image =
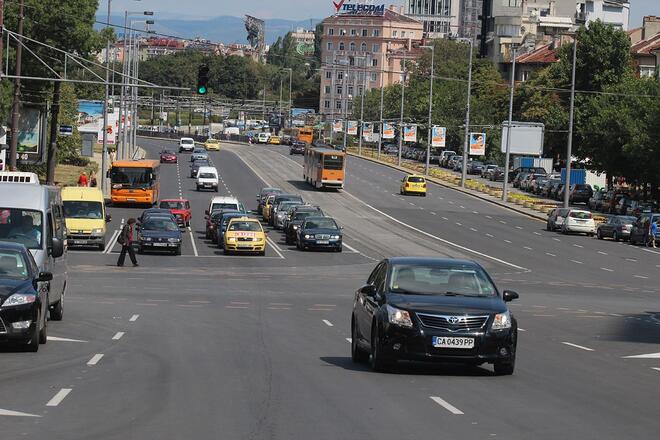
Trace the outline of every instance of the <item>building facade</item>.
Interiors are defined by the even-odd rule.
[[[607,24],[611,24],[624,30],[628,30],[630,5],[629,0],[577,0],[577,13],[576,18],[578,24],[588,24],[593,21],[600,20]]]
[[[302,28],[298,28],[295,32],[291,32],[291,37],[295,43],[300,44],[310,45],[314,45],[315,41],[315,32],[306,30]]]
[[[633,29],[628,32],[631,39],[631,54],[636,75],[642,78],[660,78],[660,17],[652,16],[645,16],[641,27]]]
[[[423,23],[404,15],[401,10],[391,8],[375,13],[339,13],[323,20],[323,35],[321,43],[321,76],[319,112],[324,120],[341,119],[352,113],[353,98],[361,95],[367,90],[402,82],[402,59],[415,59],[424,49],[414,49],[423,42]]]
[[[406,3],[405,15],[416,20],[421,22],[423,26],[424,37],[429,39],[442,38],[458,34],[460,5],[465,0],[408,0]]]

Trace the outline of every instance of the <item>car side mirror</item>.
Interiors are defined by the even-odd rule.
[[[209,210],[205,210],[205,215],[209,216],[207,215],[209,215]]]
[[[105,222],[109,223],[109,221],[110,223],[112,218],[110,214],[106,214],[105,218]]]
[[[52,281],[53,279],[53,274],[50,272],[40,272],[38,276],[35,281],[40,282],[45,282]]]
[[[503,300],[506,302],[510,302],[514,300],[519,298],[519,294],[517,292],[509,290],[505,290],[503,293]]]
[[[58,238],[54,237],[53,236],[51,243],[50,251],[50,255],[54,258],[58,258],[62,256],[64,253],[64,244],[62,240]]]
[[[360,293],[366,296],[370,297],[374,297],[377,293],[375,285],[369,284],[370,285],[366,285],[361,288],[360,289]]]

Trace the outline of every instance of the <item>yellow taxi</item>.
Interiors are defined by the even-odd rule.
[[[280,145],[281,143],[281,138],[278,136],[270,136],[268,143],[271,144]]]
[[[420,195],[425,197],[427,193],[427,185],[425,177],[420,175],[408,175],[402,179],[402,182],[400,190],[400,194],[404,195],[411,194],[415,194]]]
[[[262,256],[265,255],[266,243],[266,235],[260,222],[256,218],[242,217],[230,219],[224,234],[224,253],[229,254],[237,252],[244,252],[257,253]]]
[[[263,221],[268,223],[270,218],[273,200],[277,194],[272,194],[274,195],[269,195],[266,199],[262,212]]]
[[[204,144],[206,150],[209,151],[213,150],[214,151],[220,151],[220,141],[216,139],[212,138],[209,138]]]

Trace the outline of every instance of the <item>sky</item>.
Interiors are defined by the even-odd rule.
[[[253,15],[260,18],[279,18],[301,20],[312,18],[323,18],[332,14],[334,9],[332,0],[183,0],[112,0],[113,15],[128,10],[134,11],[149,10],[156,12],[156,20],[158,16],[165,19],[182,18],[200,19],[226,15],[234,16]],[[660,16],[660,0],[631,0],[630,28],[641,26],[642,17],[646,15],[653,15]],[[107,11],[107,0],[100,0],[100,6],[99,11]],[[387,4],[403,4],[404,0],[381,0]]]

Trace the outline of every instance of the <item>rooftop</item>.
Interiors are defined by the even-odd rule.
[[[516,62],[522,64],[550,64],[556,62],[558,59],[556,50],[552,46],[552,42],[543,46],[537,48],[531,52],[521,55],[516,58]]]

